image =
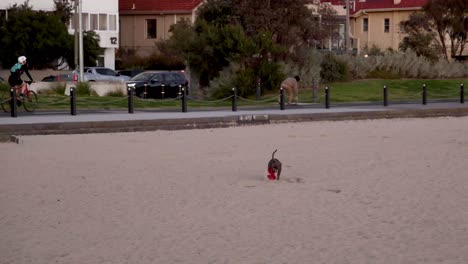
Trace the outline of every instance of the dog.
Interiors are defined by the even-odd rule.
[[[282,166],[281,162],[278,159],[274,158],[274,156],[277,151],[277,149],[272,153],[272,157],[271,159],[268,163],[268,174],[269,172],[268,178],[271,180],[279,180],[280,178],[280,177]],[[274,174],[277,173],[277,176]]]

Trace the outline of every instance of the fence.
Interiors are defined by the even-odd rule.
[[[277,104],[280,110],[286,110],[285,95],[284,90],[281,88],[278,95],[260,100],[259,95],[256,95],[256,100],[241,97],[237,95],[237,89],[233,88],[230,96],[217,100],[202,100],[195,97],[189,96],[184,88],[180,87],[178,95],[174,98],[158,99],[140,98],[135,96],[134,87],[128,85],[126,95],[109,101],[83,99],[78,96],[74,87],[70,88],[70,93],[69,98],[61,98],[52,102],[48,102],[49,105],[60,104],[69,101],[71,115],[77,115],[77,103],[100,106],[109,105],[121,101],[127,101],[128,114],[133,114],[135,111],[135,104],[160,105],[169,102],[176,101],[180,102],[180,108],[182,112],[188,112],[188,102],[196,102],[199,104],[207,104],[207,105],[230,101],[232,111],[238,111],[239,102],[244,102],[251,105],[253,104],[272,103]],[[451,94],[442,94],[434,92],[425,84],[423,84],[421,91],[404,98],[392,97],[390,95],[391,88],[385,85],[382,92],[383,106],[387,107],[392,102],[400,102],[404,100],[413,100],[420,98],[423,105],[428,105],[428,98],[434,98],[441,97],[448,98],[457,97],[458,101],[462,104],[464,103],[464,84],[461,84],[458,92]],[[17,97],[15,89],[11,89],[8,94],[4,93],[0,100],[3,110],[8,109],[12,117],[18,117],[18,101],[12,99]],[[331,100],[333,96],[333,89],[327,86],[324,90],[324,94],[315,98],[311,101],[307,102],[304,101],[298,102],[303,105],[319,105],[318,101],[324,99],[324,107],[328,110],[331,106]]]

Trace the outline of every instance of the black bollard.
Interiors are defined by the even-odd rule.
[[[134,112],[134,100],[133,96],[134,92],[133,93],[133,88],[129,87],[127,87],[128,103],[128,113],[133,114]]]
[[[145,82],[144,87],[143,99],[147,99],[148,98],[147,95],[147,82],[146,84]]]
[[[388,106],[388,92],[387,87],[385,84],[383,89],[384,101],[384,106]]]
[[[285,110],[284,94],[284,90],[282,86],[280,89],[280,110]]]
[[[185,88],[182,88],[181,98],[182,104],[182,112],[185,112],[183,113],[187,112],[187,105],[185,92]]]
[[[161,99],[164,99],[165,97],[165,89],[164,91],[165,86],[163,83],[161,86]]]
[[[460,103],[462,103],[463,105],[464,101],[464,84],[461,84],[460,87]]]
[[[427,89],[426,84],[423,85],[422,98],[422,104],[425,105],[427,104]]]
[[[329,109],[330,107],[330,96],[329,87],[327,87],[329,86],[325,87],[325,105],[326,109]]]
[[[17,104],[16,93],[16,89],[14,88],[13,87],[10,91],[10,102],[9,100],[10,106],[10,111],[11,117],[17,117]]]
[[[74,116],[76,115],[76,94],[75,87],[71,87],[70,90],[70,107],[71,115]]]
[[[236,112],[237,110],[237,91],[235,86],[233,89],[232,87],[232,111]]]

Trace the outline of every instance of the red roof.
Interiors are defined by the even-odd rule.
[[[119,0],[119,11],[150,11],[157,12],[180,11],[191,11],[197,7],[203,0]]]
[[[389,0],[363,0],[365,1],[359,0],[350,0],[351,7],[353,6],[352,2],[355,2],[355,8],[353,11],[351,8],[351,13],[355,13],[361,10],[378,9],[389,9],[410,8],[418,8],[422,7],[427,4],[430,0],[401,0],[399,4],[394,3],[399,1]],[[346,1],[344,0],[321,0],[322,3],[329,2],[333,5],[345,5]]]

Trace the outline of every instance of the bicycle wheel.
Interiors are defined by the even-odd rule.
[[[9,91],[4,91],[1,93],[0,102],[1,106],[4,112],[11,112],[10,101],[11,100],[10,93]]]
[[[25,94],[25,98],[22,100],[23,104],[24,107],[27,112],[34,112],[38,104],[37,94],[33,91],[29,91]]]

